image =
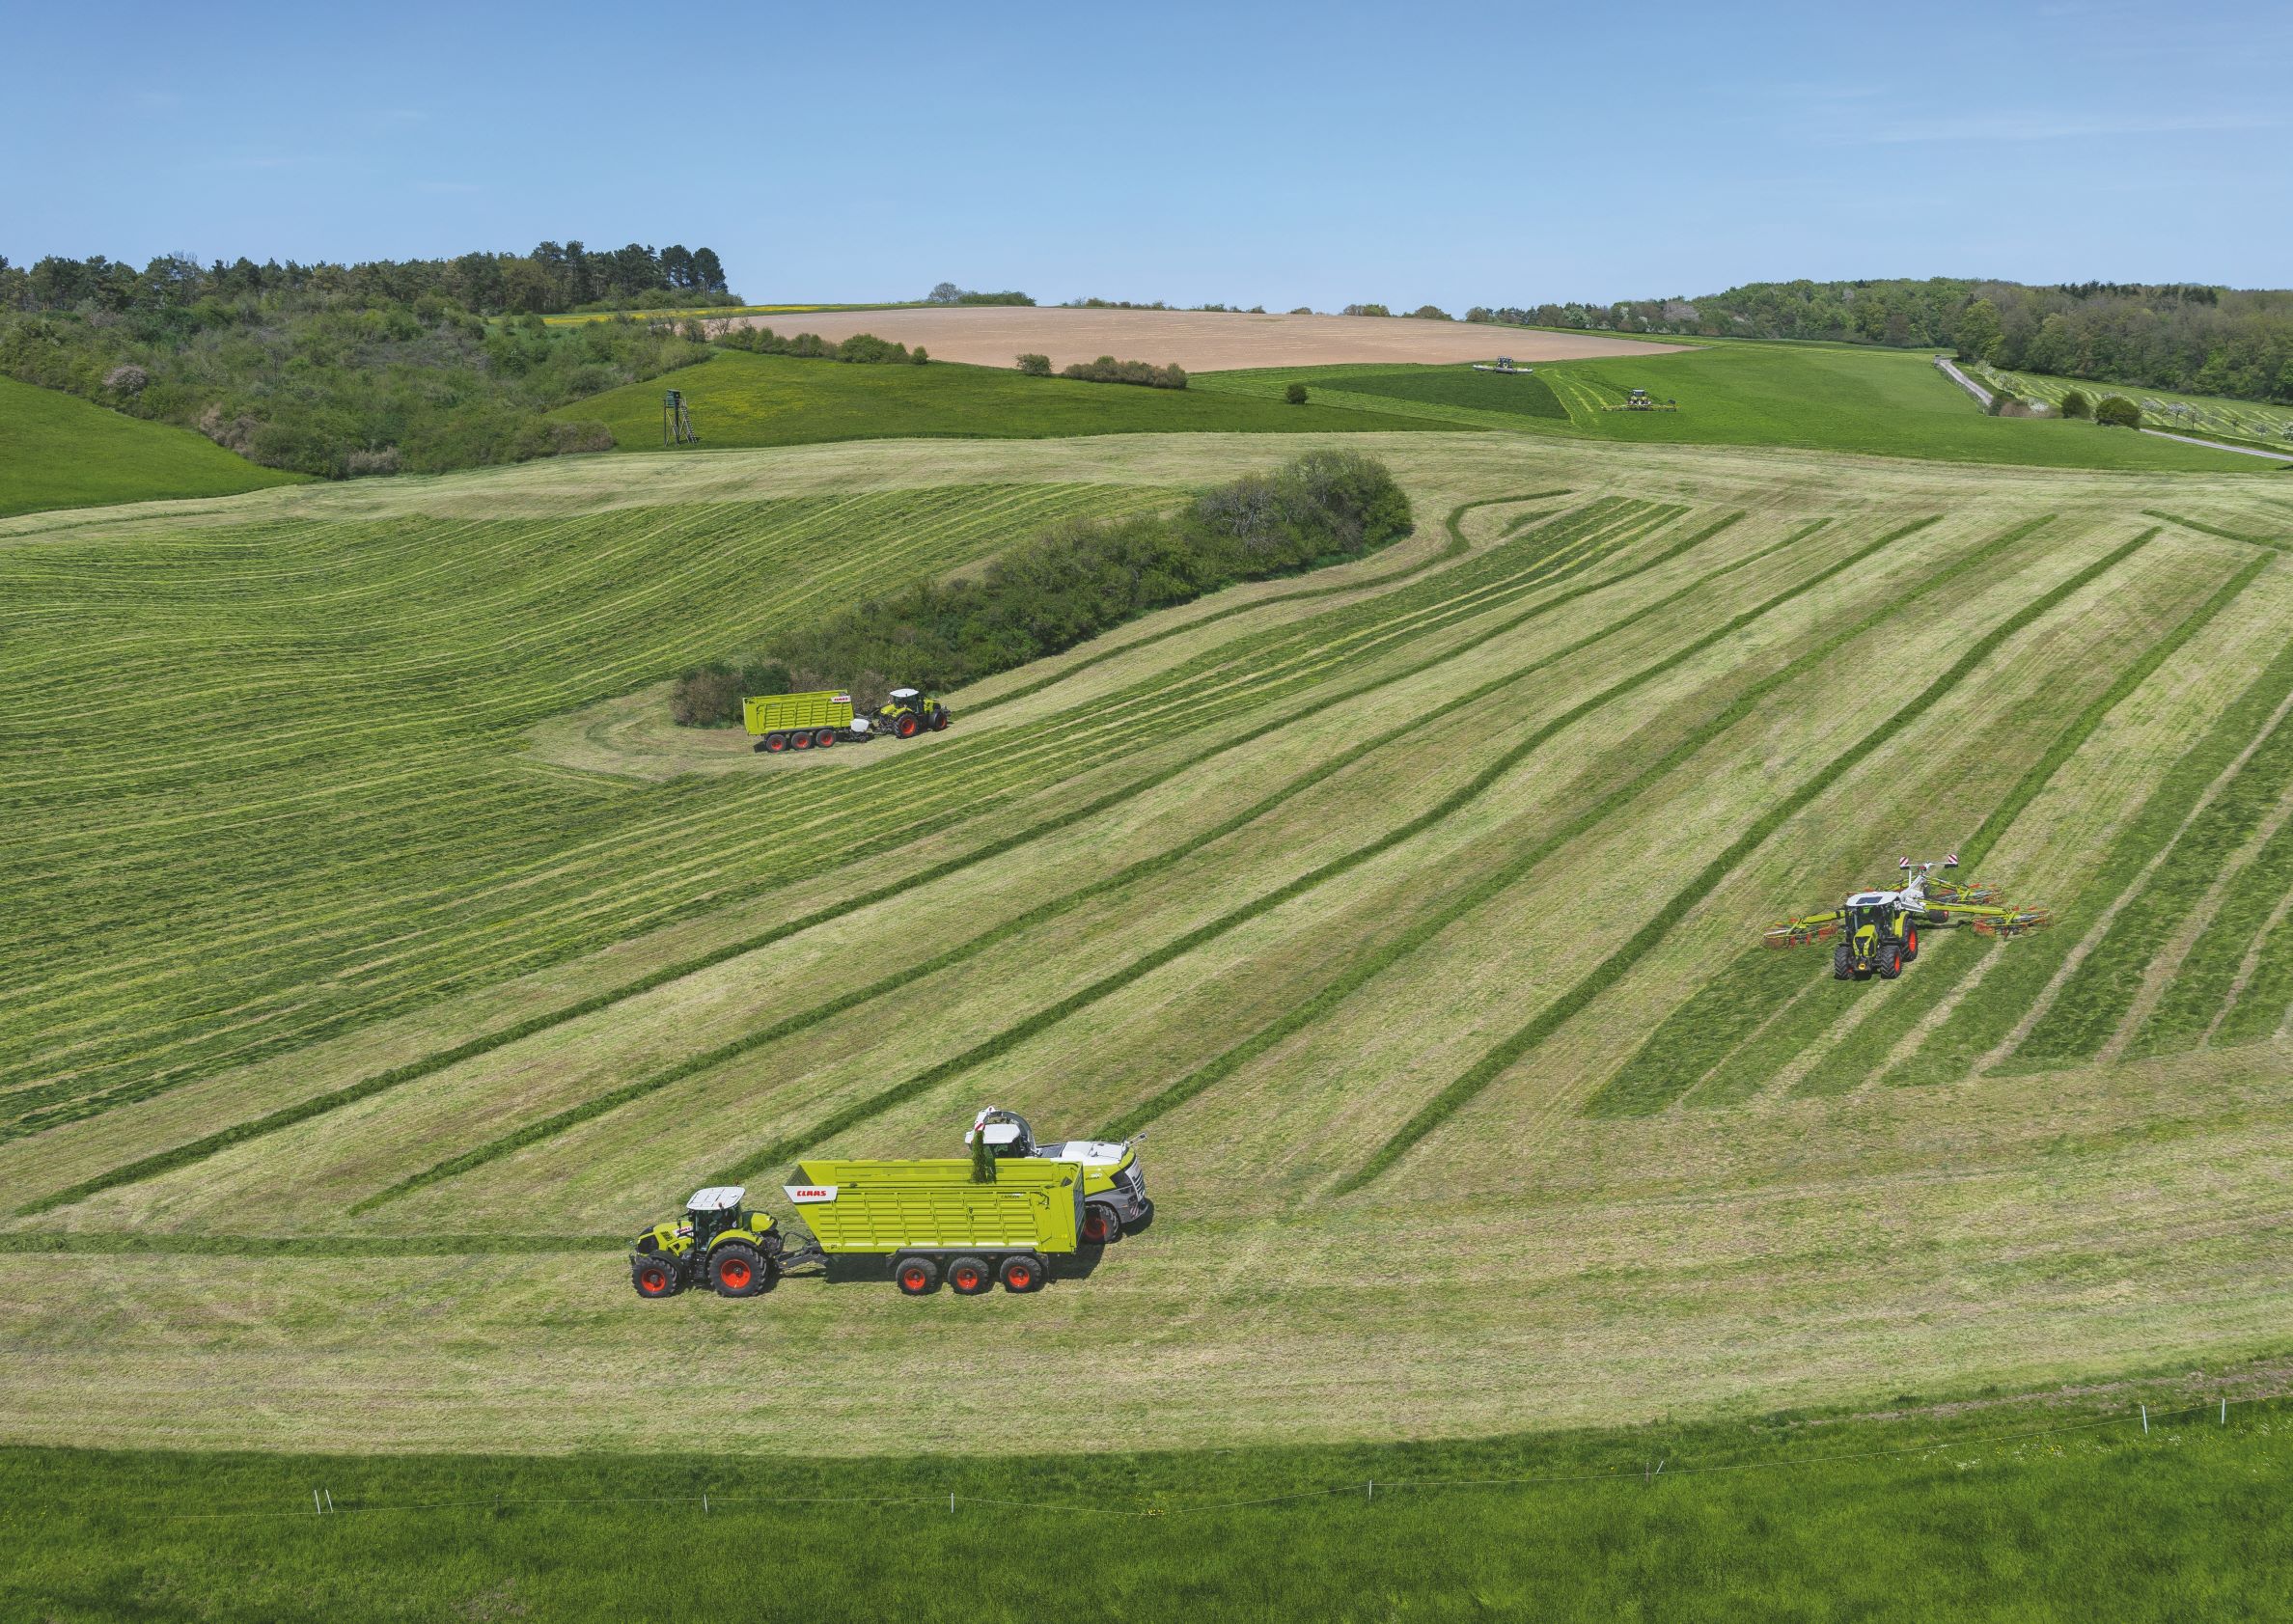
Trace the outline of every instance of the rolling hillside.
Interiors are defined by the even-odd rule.
[[[0,524],[0,583],[30,614],[5,648],[6,883],[27,923],[0,948],[1,1346],[0,1435],[22,1442],[310,1448],[920,1450],[1451,1437],[2173,1367],[2279,1349],[2293,887],[2293,508],[2268,474],[2149,478],[1484,433],[1358,436],[1408,484],[1421,534],[1362,564],[1228,592],[954,697],[955,729],[921,742],[787,761],[710,752],[618,761],[606,731],[571,765],[552,729],[891,567],[955,568],[1064,513],[1121,511],[1277,458],[1251,435],[826,447],[539,468],[301,493],[277,510]],[[798,1153],[944,1151],[989,1100],[1057,1134],[1146,1129],[1157,1223],[1039,1298],[902,1300],[885,1283],[791,1280],[764,1302],[635,1301],[618,1238],[720,1178],[772,1192]],[[1899,983],[1835,984],[1818,957],[1753,947],[1766,922],[1948,848],[2062,920],[2029,941],[1938,938]],[[625,1373],[731,1358],[770,1373],[630,1403]]]
[[[56,509],[164,499],[226,495],[301,482],[302,476],[259,466],[186,429],[131,418],[65,394],[0,376],[0,516]]]

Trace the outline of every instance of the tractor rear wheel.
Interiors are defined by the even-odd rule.
[[[895,1280],[902,1293],[917,1297],[929,1294],[939,1283],[939,1271],[930,1258],[911,1257],[901,1261],[895,1270]]]
[[[773,1284],[773,1265],[755,1248],[744,1242],[727,1241],[710,1253],[707,1272],[710,1283],[722,1297],[744,1298],[760,1294]]]
[[[1854,965],[1852,949],[1848,943],[1842,942],[1834,947],[1833,973],[1835,978],[1844,980],[1853,978]]]
[[[1007,1290],[1019,1295],[1038,1290],[1043,1283],[1045,1272],[1040,1260],[1029,1255],[1015,1255],[1006,1259],[1000,1270],[1000,1277]]]
[[[1093,1201],[1087,1204],[1082,1222],[1081,1238],[1085,1245],[1099,1247],[1115,1244],[1120,1240],[1123,1232],[1120,1217],[1114,1207],[1106,1203]]]
[[[990,1290],[994,1280],[994,1275],[986,1263],[977,1257],[959,1256],[948,1264],[946,1277],[950,1287],[959,1295],[978,1295]]]
[[[1898,942],[1887,942],[1880,945],[1875,955],[1875,970],[1881,978],[1892,979],[1900,976],[1904,960],[1902,944]]]
[[[676,1264],[670,1258],[647,1257],[632,1265],[632,1283],[639,1297],[650,1300],[661,1299],[677,1294],[682,1285]]]
[[[768,753],[782,753],[787,748],[788,740],[787,733],[775,731],[767,734],[758,748]]]
[[[913,712],[901,714],[895,724],[894,729],[898,736],[903,740],[913,738],[920,729],[921,724]]]

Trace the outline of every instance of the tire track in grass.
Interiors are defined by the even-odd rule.
[[[1621,507],[1595,505],[1595,509],[1554,517],[1561,544],[1550,549],[1544,563],[1502,576],[1494,583],[1468,584],[1463,595],[1477,606],[1449,616],[1441,608],[1451,599],[1437,599],[1428,607],[1406,608],[1404,613],[1425,625],[1427,613],[1436,615],[1430,624],[1443,625],[1485,612],[1479,605],[1493,597],[1498,601],[1540,590],[1596,565],[1602,559],[1684,511],[1684,508],[1654,509],[1630,503]],[[90,1097],[74,1080],[16,1090],[10,1098],[10,1107],[22,1114],[0,1130],[0,1138],[14,1138],[67,1121],[99,1114],[103,1110],[160,1092],[205,1073],[190,1073],[182,1075],[165,1074],[157,1087],[125,1085],[110,1089],[100,1098]],[[1053,764],[1081,750],[1088,745],[1090,755],[1103,754],[1109,740],[1105,729],[1087,741],[1049,742],[1033,753],[1004,753],[991,760],[981,760],[980,771],[992,777],[992,784],[960,782],[943,797],[955,800],[956,808],[928,828],[920,810],[902,822],[900,834],[877,844],[905,843],[930,829],[960,821],[966,816],[978,812],[977,797],[1006,784],[1025,787],[1037,782],[1026,769],[1040,756]],[[1247,743],[1252,735],[1245,733],[1215,744],[1211,748],[1166,772],[1097,800],[1087,807],[1021,832],[1011,839],[983,848],[957,863],[963,866],[1048,834],[1113,806],[1129,795],[1144,791],[1184,766]],[[1145,714],[1131,718],[1134,729],[1171,727],[1174,712],[1182,720],[1200,712],[1206,706],[1215,710],[1229,702],[1215,693],[1209,697],[1174,702],[1161,708],[1146,706]],[[849,909],[868,906],[904,888],[904,884],[866,895],[862,899],[807,917],[788,930],[776,929],[765,942],[751,938],[749,946],[734,945],[723,951],[728,957],[781,939],[783,934],[814,925]],[[912,771],[892,784],[848,785],[843,800],[880,790],[888,794],[905,788],[916,774]],[[1642,565],[1638,565],[1581,590],[1593,591],[1606,584],[1626,579],[1675,555],[1669,552]],[[1337,697],[1341,700],[1365,693],[1389,680],[1399,680],[1424,666],[1364,684]],[[563,851],[553,851],[539,859],[554,871],[562,871],[566,858]],[[1308,684],[1324,679],[1320,671],[1329,661],[1322,660],[1311,665],[1299,680]],[[787,836],[787,818],[773,818],[774,839],[785,842]],[[543,1025],[554,1024],[559,1018],[571,1019],[604,1005],[596,1004],[563,1016],[543,1018]],[[1500,498],[1464,505],[1450,517],[1452,527],[1465,509],[1509,499]],[[608,1003],[649,990],[652,983],[604,997]],[[39,1108],[52,1095],[63,1103],[56,1109],[44,1113],[23,1110],[28,1105]],[[706,963],[686,962],[684,969],[667,972],[669,977],[708,967]],[[849,808],[832,816],[824,812],[818,821],[834,824],[851,815]],[[1608,540],[1586,551],[1581,549],[1587,537],[1608,537]],[[500,1039],[482,1039],[476,1054],[500,1045]],[[517,1032],[505,1040],[515,1041],[518,1036],[531,1035],[533,1030],[507,1029]],[[470,1053],[457,1053],[456,1059],[440,1062],[448,1065],[472,1057]],[[625,841],[611,841],[612,848],[625,856]],[[724,853],[714,847],[706,861],[717,862]],[[344,1022],[354,1022],[361,1018],[357,1012],[345,1012]],[[394,1074],[394,1082],[376,1086],[387,1087],[411,1078]],[[844,853],[846,857],[870,855],[866,849]],[[533,918],[534,909],[527,908],[523,916]],[[658,879],[658,871],[649,871],[649,878]],[[1222,656],[1228,665],[1237,656]],[[291,1126],[292,1122],[281,1121],[279,1126]],[[438,1069],[437,1065],[426,1065],[427,1070]],[[1287,641],[1296,646],[1300,641],[1294,638]],[[764,791],[770,797],[774,785]],[[1027,758],[1013,763],[1023,754]],[[919,772],[927,764],[919,762]]]
[[[905,877],[620,984],[357,1082],[128,1163],[25,1204],[18,1215],[28,1217],[195,1164],[239,1143],[273,1134],[592,1014],[897,896],[922,882]],[[1580,598],[1662,566],[1739,521],[1742,513],[1728,513],[1642,564],[1577,587],[1492,627],[1472,641],[1338,695],[1331,702],[1343,702],[1422,674]],[[1221,742],[1162,774],[1127,784],[1027,828],[1006,840],[989,842],[936,867],[930,878],[944,878],[1094,817],[1215,756],[1250,744],[1254,735],[1245,733]],[[1465,504],[1450,516],[1452,528],[1467,510],[1485,504]],[[1820,527],[1821,520],[1778,546]],[[1309,784],[1292,784],[1284,793],[1293,793]]]
[[[788,1145],[812,1142],[870,1117],[989,1060],[1186,953],[1420,833],[1463,801],[1456,797],[1368,846],[1357,849],[1161,947],[981,1042],[745,1159],[723,1178],[736,1181],[787,1156]],[[907,971],[825,1005],[786,1019],[538,1121],[408,1177],[352,1207],[360,1213],[538,1143],[911,982],[920,971]],[[1079,905],[1174,867],[1380,749],[1423,732],[1423,721],[1412,719],[1354,745],[1199,837],[1041,906],[927,961],[927,970],[946,969]],[[1598,642],[1727,571],[1742,568],[1814,533],[1819,522],[1699,579],[1697,583],[1527,667],[1508,671],[1451,702],[1452,709],[1475,703]],[[1662,565],[1734,525],[1743,515],[1730,512],[1628,573],[1573,590],[1488,630],[1470,645],[1423,661],[1406,674],[1419,674],[1597,590]],[[1503,764],[1473,782],[1479,787],[1503,775]]]
[[[2230,880],[2212,918],[2185,954],[2134,1032],[2126,1051],[2142,1058],[2201,1045],[2221,1027],[2256,966],[2263,942],[2293,903],[2293,822],[2281,822],[2244,868]]]
[[[1422,919],[1378,951],[1365,956],[1310,999],[1135,1107],[1104,1130],[1107,1137],[1124,1137],[1187,1102],[1319,1018],[1393,964],[1512,885],[1560,847],[1637,795],[1648,784],[1738,717],[1741,697],[1715,720],[1699,727],[1674,748],[1555,833],[1526,848]],[[1572,724],[1748,626],[1762,616],[1938,520],[1931,516],[1884,537],[1624,680],[1591,697],[1535,732],[1516,752],[1519,760]],[[1759,693],[1814,663],[1805,654],[1746,692]],[[1895,611],[1899,599],[1824,647],[1824,653]],[[1677,593],[1668,604],[1701,589],[1700,581]],[[1497,777],[1515,763],[1500,762]],[[1963,565],[1955,563],[1945,574],[1956,574]]]
[[[2094,932],[2106,930],[2118,906],[2181,828],[2274,726],[2284,705],[2293,702],[2293,647],[2289,647],[2223,712],[2218,722],[2170,767],[2110,845],[2086,885],[2061,914],[2094,922],[2086,933],[2045,932],[2011,946],[1994,943],[1968,973],[1979,982],[1930,1025],[1914,1051],[1886,1073],[1884,1083],[1910,1086],[1957,1082],[2003,1058],[2020,1038],[2018,1030],[2076,957],[2079,946]],[[2241,571],[2236,583],[2252,579],[2252,571]]]
[[[1627,940],[1576,984],[1478,1060],[1398,1130],[1362,1168],[1341,1182],[1334,1193],[1342,1196],[1372,1182],[1448,1118],[1632,969],[1741,863],[1842,775],[1872,755],[1904,727],[1923,714],[2018,633],[2147,545],[2155,532],[2141,534],[2018,610],[1985,635],[1926,688],[1772,806]],[[2040,519],[1974,553],[1927,584],[1915,598],[1996,551],[2006,539],[2018,540],[2046,520]]]

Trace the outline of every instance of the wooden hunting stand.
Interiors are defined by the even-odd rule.
[[[663,443],[665,447],[673,444],[698,444],[698,436],[694,429],[681,390],[670,389],[665,391],[663,401]]]

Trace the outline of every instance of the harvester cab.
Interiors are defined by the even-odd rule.
[[[981,1110],[964,1141],[967,1147],[982,1142],[995,1159],[1038,1159],[1082,1166],[1085,1203],[1081,1238],[1090,1246],[1106,1246],[1120,1240],[1127,1231],[1142,1227],[1153,1216],[1153,1202],[1146,1194],[1137,1149],[1146,1137],[1143,1132],[1124,1142],[1070,1141],[1038,1145],[1026,1119],[1018,1114],[991,1107]]]
[[[688,1200],[682,1219],[661,1223],[635,1239],[630,1253],[633,1286],[642,1298],[669,1297],[690,1285],[705,1283],[727,1297],[749,1297],[768,1290],[794,1257],[784,1257],[784,1241],[771,1215],[742,1208],[745,1187],[718,1186],[698,1190]]]

